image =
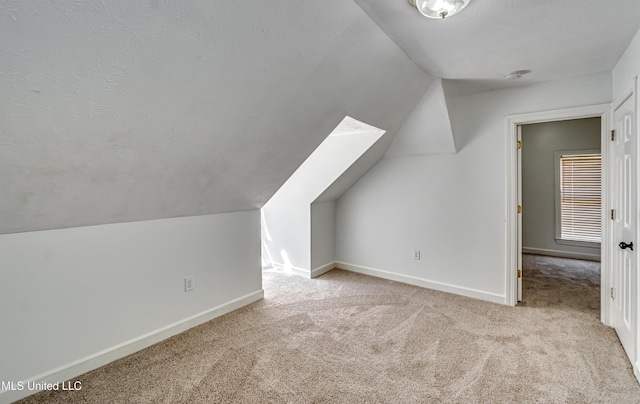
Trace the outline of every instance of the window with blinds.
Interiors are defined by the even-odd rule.
[[[562,153],[559,158],[560,212],[560,239],[576,241],[600,243],[601,239],[601,153],[566,154]]]

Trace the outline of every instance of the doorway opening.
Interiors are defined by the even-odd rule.
[[[600,120],[599,140],[601,152],[603,156],[601,180],[602,194],[607,195],[609,185],[606,174],[607,166],[606,157],[608,148],[609,118],[610,104],[605,104],[599,105],[511,116],[507,118],[507,221],[507,259],[505,271],[506,277],[506,290],[507,304],[516,305],[522,292],[522,249],[523,243],[522,232],[523,226],[522,217],[523,206],[522,195],[521,138],[522,130],[525,125],[554,122],[561,122],[589,118],[596,118]],[[600,276],[601,291],[600,296],[600,317],[605,324],[609,324],[608,312],[608,303],[602,291],[608,289],[608,245],[607,241],[610,237],[610,230],[607,223],[603,223],[602,232],[602,246],[600,252],[601,267]],[[608,198],[602,198],[601,213],[607,211]]]
[[[522,233],[521,251],[523,255],[521,273],[523,290],[517,299],[524,305],[531,305],[541,293],[541,286],[545,285],[545,294],[551,293],[558,295],[550,301],[563,301],[563,288],[567,288],[564,297],[569,301],[572,296],[578,301],[580,296],[573,296],[572,291],[580,289],[585,302],[594,300],[592,295],[600,293],[601,225],[601,199],[601,117],[593,117],[520,125],[520,162]],[[584,262],[579,260],[597,261],[597,263]],[[544,257],[556,257],[565,259],[553,259]],[[599,309],[599,298],[595,307]]]

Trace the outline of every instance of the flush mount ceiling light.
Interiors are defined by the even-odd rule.
[[[409,0],[409,3],[413,6],[417,8],[420,13],[429,18],[439,18],[443,19],[454,15],[466,7],[470,0]]]

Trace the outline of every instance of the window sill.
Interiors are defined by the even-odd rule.
[[[600,248],[602,243],[596,242],[579,241],[573,240],[569,240],[557,238],[555,240],[557,244],[574,246],[592,248]]]

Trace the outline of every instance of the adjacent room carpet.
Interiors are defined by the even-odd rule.
[[[264,271],[265,300],[219,318],[77,378],[82,382],[82,390],[73,392],[43,392],[26,399],[24,403],[352,403],[511,402],[640,403],[640,387],[613,329],[603,326],[599,319],[599,264],[534,256],[525,256],[525,301],[516,308],[499,305],[335,269],[313,280],[272,270]]]

